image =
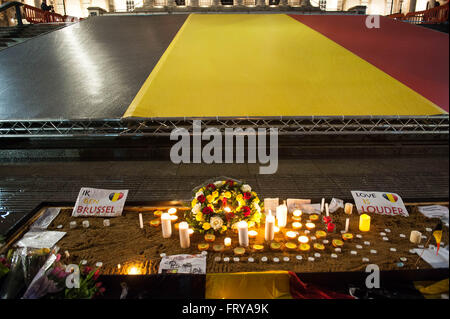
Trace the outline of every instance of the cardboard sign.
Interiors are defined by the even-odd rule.
[[[179,254],[181,255],[164,256],[161,261],[159,267],[158,273],[161,274],[173,273],[192,274],[206,274],[206,256],[199,255],[195,255]]]
[[[81,188],[80,192],[73,210],[72,215],[74,217],[86,216],[93,217],[110,217],[121,216],[128,192],[128,190],[110,190],[90,188]]]
[[[375,213],[383,215],[400,216],[408,217],[409,215],[405,206],[401,198],[398,194],[386,192],[360,191],[351,191],[353,197],[357,208],[359,213],[371,214]]]

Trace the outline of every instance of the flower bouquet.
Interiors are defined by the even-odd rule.
[[[192,209],[185,213],[185,219],[194,231],[200,233],[222,233],[230,228],[236,228],[237,223],[243,220],[249,222],[249,228],[259,224],[261,219],[261,210],[260,201],[257,195],[250,186],[239,181],[230,179],[226,179],[208,183],[204,186],[194,189],[194,197],[191,203]]]

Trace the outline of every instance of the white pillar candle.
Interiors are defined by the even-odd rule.
[[[349,223],[350,219],[348,218],[346,218],[345,231],[346,234],[349,230]]]
[[[110,220],[109,219],[105,219],[103,220],[103,224],[105,227],[109,227],[110,225]]]
[[[321,211],[323,214],[325,202],[325,198],[322,198],[321,203]]]
[[[421,232],[413,230],[414,231],[411,231],[410,237],[410,241],[415,244],[419,244],[421,242],[421,238],[422,236]]]
[[[278,224],[279,227],[285,227],[287,223],[287,206],[284,204],[277,207],[276,216],[276,217]]]
[[[85,220],[82,222],[82,224],[84,228],[88,228],[89,226],[89,221]]]
[[[248,231],[248,226],[247,222],[243,221],[240,221],[238,224],[238,229],[239,245],[245,247],[247,247],[249,244]]]
[[[139,218],[140,228],[143,229],[143,218],[141,213],[139,213]]]
[[[70,229],[72,229],[76,228],[77,224],[77,222],[75,221],[71,221],[69,224]]]
[[[329,207],[328,203],[325,204],[326,216],[329,216]]]
[[[226,237],[224,240],[224,243],[225,247],[230,247],[231,245],[231,239],[230,237]]]
[[[179,228],[180,244],[181,248],[189,248],[190,244],[189,227],[189,226],[187,222],[182,222],[179,224]]]
[[[163,238],[170,238],[172,233],[171,220],[171,218],[169,213],[165,213],[161,214],[161,220],[162,232]]]
[[[271,241],[274,239],[274,235],[275,219],[272,215],[268,215],[266,218],[265,225],[265,240],[267,241]]]

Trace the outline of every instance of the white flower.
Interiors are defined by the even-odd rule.
[[[251,192],[252,189],[250,185],[246,184],[244,184],[243,186],[242,184],[241,191],[245,193],[247,192]]]
[[[198,198],[198,196],[203,195],[204,195],[203,191],[199,190],[195,195],[195,198]]]
[[[258,203],[254,202],[253,205],[254,208],[259,212],[261,212],[261,209]]]
[[[220,186],[224,185],[225,182],[223,181],[217,181],[213,183],[215,184],[214,185],[217,187],[222,187]]]
[[[223,219],[217,216],[214,216],[210,218],[210,223],[211,227],[215,230],[217,230],[221,228],[223,224]]]
[[[197,203],[192,209],[193,214],[198,214],[196,213],[200,212],[201,204],[199,203]]]

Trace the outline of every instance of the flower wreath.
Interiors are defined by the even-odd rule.
[[[192,209],[185,214],[185,219],[194,231],[200,233],[223,233],[229,228],[235,228],[238,222],[244,220],[249,223],[249,228],[259,224],[261,219],[261,210],[260,201],[256,193],[252,191],[250,186],[234,180],[221,180],[207,185],[195,191],[194,197],[191,203]]]

